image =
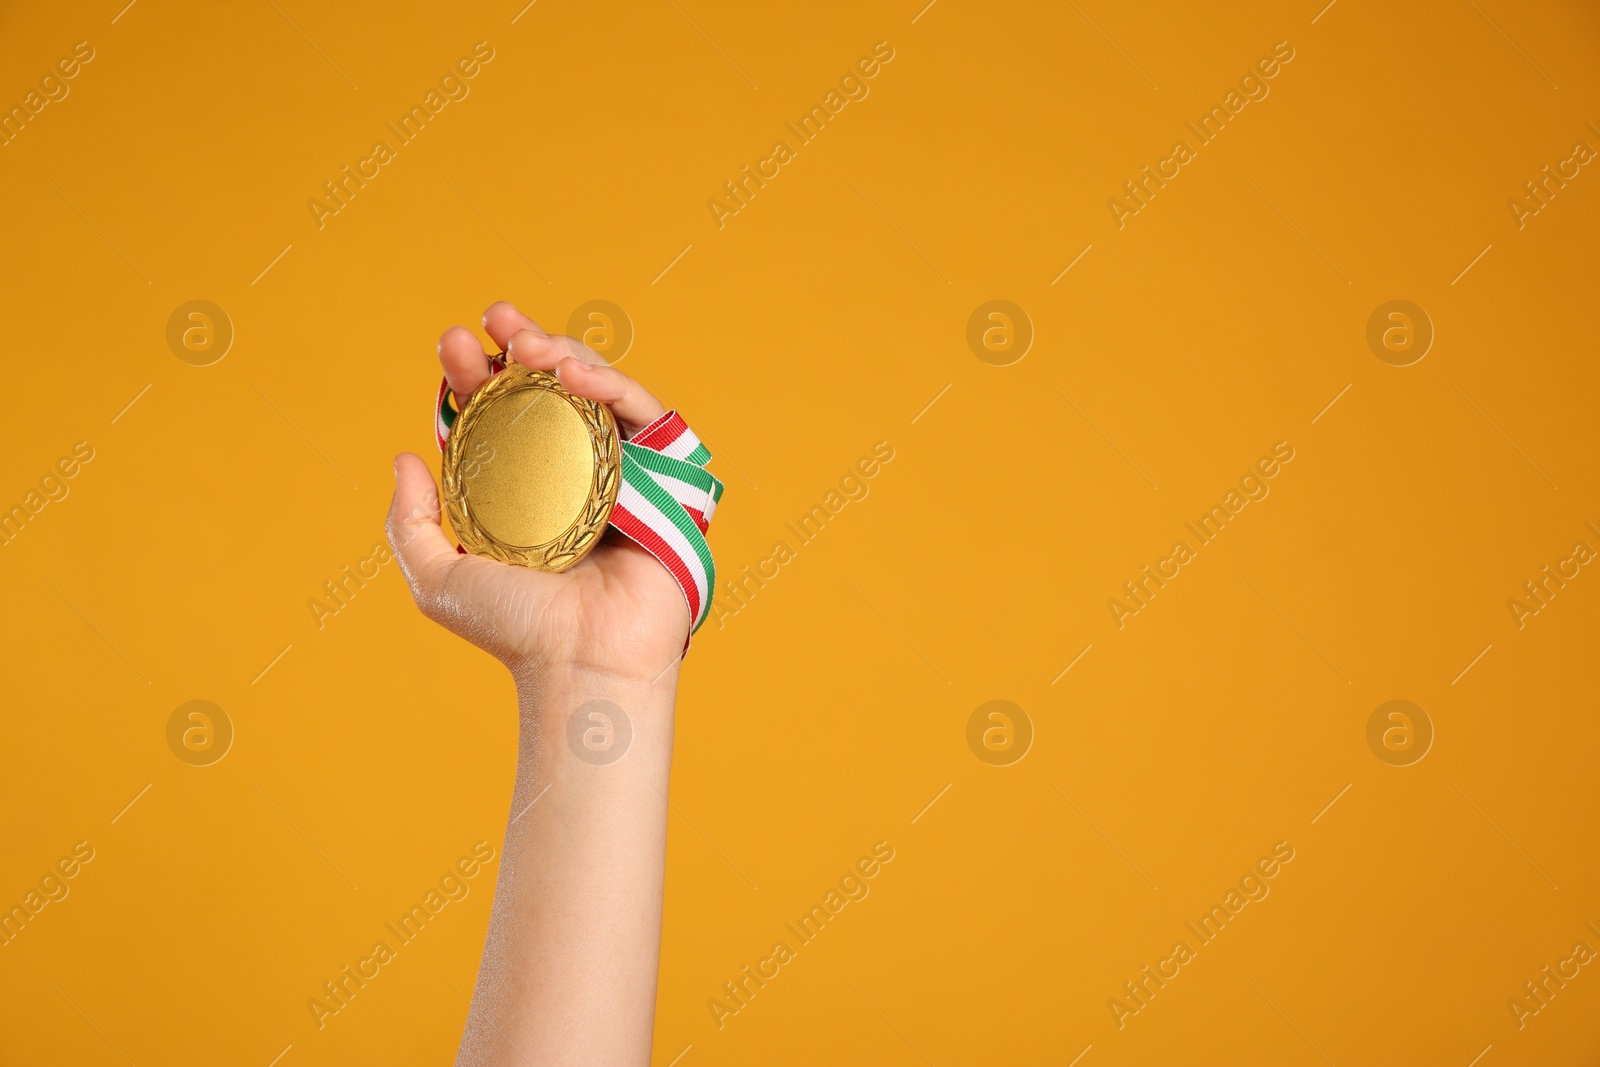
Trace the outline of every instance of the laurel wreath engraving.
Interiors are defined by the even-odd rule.
[[[553,374],[511,365],[476,392],[456,419],[448,439],[442,465],[442,477],[446,509],[459,541],[470,552],[544,571],[560,572],[576,564],[600,542],[617,498],[621,480],[620,446],[614,417],[603,404],[575,396],[563,389]],[[506,544],[485,530],[473,515],[468,493],[468,471],[476,468],[478,460],[469,460],[469,446],[474,428],[489,405],[511,394],[530,390],[567,403],[579,414],[589,434],[595,462],[589,494],[578,517],[559,537],[535,547]]]

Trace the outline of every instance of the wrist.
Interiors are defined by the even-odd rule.
[[[499,657],[511,672],[520,694],[590,685],[636,689],[658,689],[675,685],[683,656],[687,632],[637,632],[625,626],[599,640],[571,634],[540,642],[533,648],[523,648]]]
[[[541,704],[591,693],[597,695],[618,694],[653,704],[664,703],[670,706],[675,698],[681,667],[681,657],[660,663],[651,660],[647,667],[642,657],[604,656],[593,659],[575,656],[560,656],[527,660],[510,668],[520,705],[525,711]],[[620,662],[631,658],[635,663],[624,665]]]
[[[642,730],[656,738],[671,738],[680,664],[675,661],[654,680],[628,671],[598,670],[570,663],[560,667],[512,672],[516,681],[523,754],[543,763],[574,756],[586,762],[603,764],[621,756],[612,746],[630,746]]]

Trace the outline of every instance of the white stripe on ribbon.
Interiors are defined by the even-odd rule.
[[[657,507],[623,479],[619,489],[617,506],[624,508],[665,542],[689,572],[699,594],[700,617],[691,621],[696,626],[706,614],[712,593],[706,571],[698,553],[675,523],[661,514]],[[659,483],[662,478],[653,475]]]

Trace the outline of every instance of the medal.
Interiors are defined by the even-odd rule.
[[[492,377],[458,414],[447,380],[441,382],[435,405],[435,438],[444,455],[442,477],[445,507],[463,550],[545,571],[564,571],[582,560],[598,543],[609,525],[658,560],[679,584],[690,614],[692,634],[710,616],[716,569],[705,535],[723,492],[723,483],[705,468],[712,455],[677,412],[670,410],[623,441],[608,407],[567,392],[552,373],[527,369],[501,355],[491,358]]]
[[[442,477],[445,506],[460,543],[472,553],[545,571],[564,571],[579,562],[600,542],[617,499],[620,482],[620,454],[617,427],[608,407],[567,393],[553,373],[530,370],[513,362],[477,391],[453,422],[444,450]]]

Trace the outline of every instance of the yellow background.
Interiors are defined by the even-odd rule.
[[[96,455],[0,554],[5,673],[0,902],[19,900],[80,839],[97,855],[0,955],[0,1061],[73,1064],[446,1062],[454,1054],[480,955],[496,863],[319,1032],[305,1004],[479,839],[500,845],[514,768],[514,690],[498,665],[417,615],[392,564],[319,629],[307,602],[380,542],[396,450],[428,456],[437,334],[507,297],[554,330],[591,298],[625,307],[638,336],[622,367],[685,410],[729,485],[711,540],[725,576],[755,562],[879,440],[896,458],[742,610],[699,635],[680,692],[656,1063],[906,1063],[1586,1064],[1600,1051],[1600,975],[1588,966],[1519,1031],[1506,1002],[1600,923],[1594,651],[1600,582],[1587,568],[1520,631],[1506,603],[1598,523],[1592,310],[1600,179],[1589,166],[1519,231],[1506,202],[1599,124],[1596,11],[1578,2],[1111,4],[858,3],[778,8],[717,0],[339,5],[110,3],[17,6],[0,15],[0,103],[11,107],[80,39],[96,56],[0,155],[10,419],[0,505],[15,505],[81,439]],[[719,1031],[706,1004],[880,839],[897,851],[871,888]],[[1297,452],[1255,502],[1120,631],[1105,604],[1279,440]],[[1297,850],[1272,887],[1119,1031],[1106,1005],[1279,840]],[[481,39],[496,51],[469,89],[319,231],[306,204]],[[1282,40],[1296,55],[1225,131],[1119,231],[1105,203]],[[881,40],[896,52],[856,101],[721,230],[706,205]],[[1366,347],[1367,316],[1397,297],[1425,308],[1437,337],[1421,363],[1393,368]],[[1367,747],[1367,718],[1391,698],[1421,705],[1437,734],[1421,763],[1390,767]],[[1021,362],[991,367],[967,348],[967,317],[990,298],[1018,303],[1037,335]],[[166,746],[168,716],[194,698],[222,706],[237,734],[220,763],[189,767]],[[188,366],[167,347],[167,317],[192,298],[222,306],[237,334],[220,363]],[[1024,708],[1036,737],[1020,763],[988,766],[967,747],[968,716],[992,698]]]

